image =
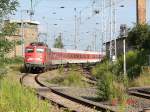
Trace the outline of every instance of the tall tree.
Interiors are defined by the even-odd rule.
[[[14,35],[14,34],[16,30],[16,25],[11,23],[8,23],[4,24],[3,21],[6,15],[7,16],[8,14],[12,14],[16,11],[16,7],[17,7],[19,3],[18,4],[18,0],[0,0],[0,58],[3,58],[4,57],[6,53],[10,52],[11,48],[12,50],[15,43],[16,42],[10,41],[5,37],[10,36]]]
[[[63,41],[62,43],[61,33],[55,40],[54,47],[57,48],[64,48]]]
[[[10,41],[7,37],[9,37],[15,34],[16,30],[16,24],[12,23],[9,23],[5,24],[1,31],[0,36],[0,57],[4,57],[4,55],[8,53],[14,48],[17,43],[18,45],[18,42],[14,40]]]
[[[0,0],[0,17],[5,16],[9,14],[13,14],[14,12],[15,10],[16,12],[16,7],[17,7],[19,3],[18,4],[18,0]]]
[[[3,24],[3,20],[8,14],[12,14],[16,11],[16,7],[17,7],[19,3],[18,0],[0,0],[0,27],[1,29]]]
[[[143,25],[138,25],[140,24],[137,25],[130,30],[128,35],[127,40],[129,44],[130,45],[139,50],[144,50],[149,52],[150,54],[150,25],[147,24]]]

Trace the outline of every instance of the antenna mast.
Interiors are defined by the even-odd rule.
[[[33,7],[33,0],[31,0],[31,4],[30,15],[30,20],[31,22],[34,14]]]

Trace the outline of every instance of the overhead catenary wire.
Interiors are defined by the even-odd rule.
[[[111,0],[105,0],[105,4],[104,2],[105,5],[104,10],[105,10],[110,7],[113,6],[113,3],[109,1]],[[94,3],[95,4],[99,4],[97,2],[102,0],[93,0],[92,5],[91,3],[89,7],[88,5],[85,9],[87,10],[89,8],[94,7]],[[94,17],[95,17],[95,14],[94,16],[92,12],[91,16],[87,17],[85,17],[87,18],[83,20],[84,22],[81,22],[83,25],[84,23],[85,22],[88,20],[89,20]],[[116,0],[115,3],[116,5],[121,3],[122,2],[126,0]],[[99,10],[99,13],[103,11],[101,10]],[[102,7],[102,4],[99,6]],[[96,10],[94,8],[93,9]],[[100,9],[101,9],[101,8],[100,7]],[[93,11],[94,10],[92,10],[92,11]]]

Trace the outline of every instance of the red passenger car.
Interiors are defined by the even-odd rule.
[[[103,59],[104,55],[104,53],[89,51],[70,50],[65,49],[51,48],[49,49],[47,45],[43,43],[39,42],[37,43],[32,43],[28,46],[25,49],[25,61],[24,59],[25,64],[25,68],[30,69],[41,69],[43,70],[48,68],[52,66],[51,65],[67,64],[70,63],[92,63],[99,62]]]

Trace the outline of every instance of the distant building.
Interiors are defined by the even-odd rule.
[[[116,41],[116,46],[117,56],[119,56],[123,54],[123,40],[127,38],[125,37],[121,37],[123,38],[117,38]],[[107,45],[106,46],[106,55],[109,59],[110,57],[110,41],[107,42],[103,44]],[[115,56],[115,40],[113,40],[111,41],[112,47],[111,49],[112,55],[111,57]],[[129,47],[127,40],[126,42],[126,52],[133,49],[130,45]]]
[[[23,27],[21,27],[22,23],[21,21],[13,20],[7,20],[4,22],[16,23],[17,25],[17,30],[15,35],[7,38],[10,40],[20,40],[18,41],[22,40],[22,35],[24,35],[24,40],[23,44],[24,42],[24,47],[28,45],[29,43],[37,41],[38,35],[38,27],[39,23],[37,21],[23,20]],[[22,47],[22,45],[18,45],[9,55],[11,57],[18,56],[22,56],[23,52]]]

